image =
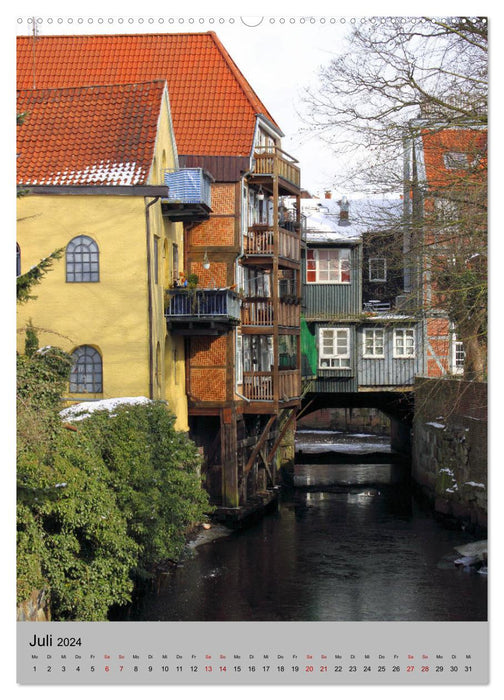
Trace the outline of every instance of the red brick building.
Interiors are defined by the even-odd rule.
[[[422,311],[424,319],[425,374],[430,377],[464,373],[466,350],[481,355],[477,345],[481,343],[477,324],[472,328],[462,321],[457,329],[454,320],[456,303],[463,304],[462,293],[468,282],[460,282],[461,289],[441,287],[442,276],[439,271],[450,270],[454,280],[464,278],[464,270],[481,264],[479,280],[485,279],[487,239],[487,134],[486,127],[474,125],[454,127],[444,125],[424,127],[420,124],[415,124],[417,136],[408,141],[406,150],[405,215],[410,224],[404,243],[405,261],[405,290]]]

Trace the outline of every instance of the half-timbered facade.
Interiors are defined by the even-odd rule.
[[[280,129],[214,33],[169,34],[18,37],[18,88],[60,88],[163,79],[167,81],[177,153],[175,165],[162,152],[157,163],[167,190],[161,201],[162,214],[169,223],[183,222],[184,245],[174,242],[163,250],[165,265],[172,277],[166,285],[166,322],[170,335],[183,341],[190,433],[204,452],[206,483],[216,503],[233,509],[246,503],[251,496],[275,483],[278,449],[300,403],[300,307],[301,285],[299,204],[289,213],[282,208],[282,198],[288,196],[299,202],[300,172],[296,160],[282,150]]]

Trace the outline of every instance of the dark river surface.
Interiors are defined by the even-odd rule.
[[[193,549],[193,554],[180,566],[160,578],[156,589],[146,595],[121,619],[155,621],[482,621],[487,619],[487,576],[473,569],[458,568],[453,563],[457,556],[454,547],[477,539],[461,530],[439,522],[425,506],[415,500],[410,487],[408,465],[400,462],[391,454],[387,438],[366,435],[328,434],[321,432],[297,433],[298,458],[293,489],[281,494],[278,510],[247,529],[232,532],[220,526],[213,527],[209,534],[226,534]]]

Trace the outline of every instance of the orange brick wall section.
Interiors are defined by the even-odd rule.
[[[218,369],[214,368],[210,369],[199,369],[191,368],[190,373],[190,392],[192,400],[213,402],[226,400],[226,368]]]
[[[203,222],[197,226],[191,231],[190,238],[190,246],[233,246],[235,242],[235,223],[237,214],[235,185],[227,183],[214,183],[211,188],[211,199],[212,213],[209,220]]]
[[[200,224],[191,231],[190,236],[190,247],[233,246],[235,242],[235,217],[219,217],[213,216],[208,220]]]
[[[227,356],[227,336],[211,337],[191,337],[190,366],[190,392],[192,400],[216,402],[226,400]]]
[[[211,207],[214,215],[235,215],[235,184],[219,183],[213,183],[211,190]]]
[[[195,336],[191,338],[190,355],[190,367],[213,366],[227,366],[227,336],[209,337],[211,336]]]
[[[219,287],[223,287],[227,286],[227,264],[224,262],[211,262],[211,266],[208,270],[204,268],[201,262],[192,261],[190,264],[190,273],[198,275],[199,286],[204,288]]]

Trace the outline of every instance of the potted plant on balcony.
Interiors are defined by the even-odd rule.
[[[199,280],[198,276],[193,273],[186,277],[185,274],[181,273],[179,279],[175,279],[171,288],[165,291],[165,302],[166,308],[170,308],[170,303],[175,294],[171,292],[171,289],[175,289],[179,290],[191,300],[191,311],[195,313],[197,305],[197,291]]]

